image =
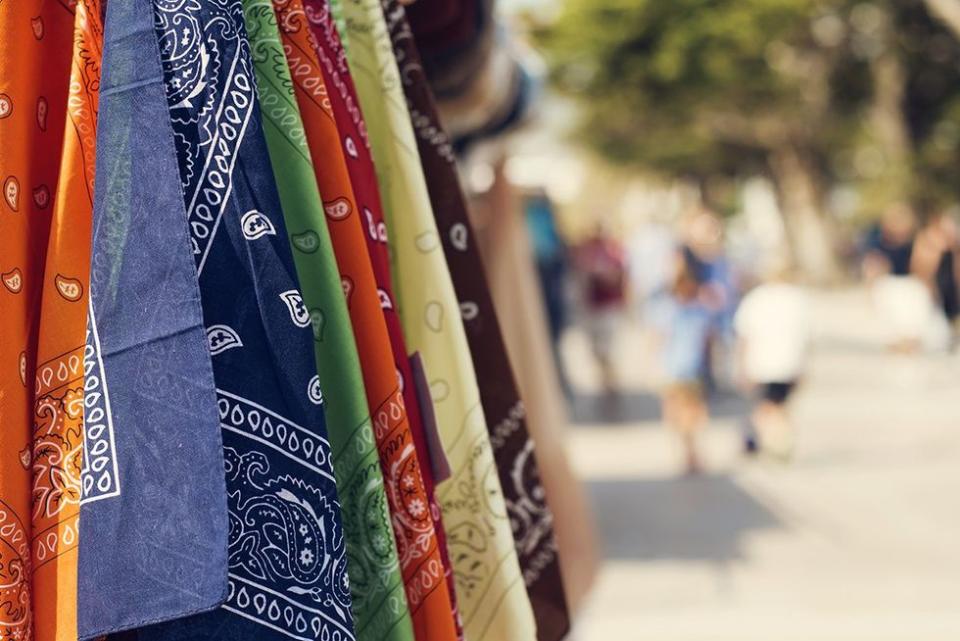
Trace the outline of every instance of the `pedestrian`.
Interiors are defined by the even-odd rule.
[[[759,450],[787,459],[793,451],[794,435],[788,411],[788,403],[803,373],[810,336],[810,314],[808,297],[801,287],[792,282],[789,270],[782,265],[768,271],[762,282],[744,297],[734,316],[734,327],[737,338],[738,367],[743,381],[755,400],[750,417],[750,430],[744,438],[747,452]]]
[[[709,415],[702,380],[713,314],[701,299],[701,285],[686,261],[680,258],[672,284],[663,302],[659,322],[663,340],[662,354],[666,380],[661,396],[663,422],[678,434],[682,446],[687,473],[694,474],[702,470],[696,442],[698,433],[707,422]]]
[[[723,225],[718,215],[701,204],[691,211],[682,225],[682,241],[679,250],[686,267],[698,283],[698,298],[712,313],[713,324],[707,341],[704,346],[705,353],[701,374],[704,391],[708,396],[716,392],[718,387],[718,373],[722,373],[722,364],[730,360],[723,357],[731,352],[732,338],[732,319],[739,293],[739,287],[735,273],[726,251]]]
[[[871,294],[880,319],[885,324],[890,337],[890,346],[895,352],[914,353],[920,349],[931,326],[934,310],[933,294],[912,271],[915,231],[915,218],[912,210],[905,204],[894,204],[884,214],[879,225],[870,234],[863,263],[864,274],[871,286]]]
[[[569,262],[568,249],[558,227],[553,204],[544,188],[538,188],[525,199],[524,204],[525,221],[541,290],[553,359],[564,394],[568,397],[573,396],[560,353],[560,339],[568,320],[567,297],[567,287]]]
[[[581,245],[578,251],[578,265],[583,278],[585,293],[586,329],[594,356],[601,370],[602,384],[605,394],[612,395],[616,390],[616,379],[613,362],[613,341],[626,309],[627,267],[625,252],[620,242],[608,234],[602,225],[597,227],[594,235]]]
[[[952,347],[957,318],[960,314],[960,291],[958,287],[956,254],[958,249],[956,224],[950,216],[944,213],[938,213],[929,218],[917,233],[911,258],[911,272],[925,284],[935,299],[938,310],[931,314],[929,330],[924,335],[924,343],[926,347],[936,349]]]

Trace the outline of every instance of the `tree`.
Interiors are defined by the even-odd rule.
[[[921,0],[856,2],[845,0],[568,0],[554,22],[534,29],[535,37],[548,54],[556,87],[579,97],[585,109],[578,136],[609,160],[703,182],[718,176],[735,179],[764,173],[776,184],[796,263],[814,278],[827,278],[834,269],[826,204],[828,190],[841,182],[853,184],[866,195],[865,206],[877,210],[885,203],[910,197],[924,181],[947,186],[956,164],[943,144],[960,109],[952,107],[960,88],[955,51],[932,52],[930,43],[946,37],[954,47],[957,42],[940,22],[932,20]],[[951,59],[947,65],[935,64],[937,55]]]

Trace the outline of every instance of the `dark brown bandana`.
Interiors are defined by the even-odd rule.
[[[404,10],[397,0],[382,0],[410,114],[416,132],[419,152],[438,229],[442,238],[446,258],[459,302],[472,356],[499,476],[511,521],[517,552],[536,620],[538,641],[558,641],[569,631],[569,617],[559,568],[552,516],[541,484],[532,441],[526,428],[524,408],[519,396],[489,291],[481,258],[473,241],[473,232],[456,171],[453,149],[438,117],[435,105]]]

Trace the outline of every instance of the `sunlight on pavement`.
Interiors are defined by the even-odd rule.
[[[947,641],[960,638],[960,518],[955,499],[960,493],[960,383],[955,375],[960,361],[948,355],[902,356],[886,352],[863,291],[853,290],[817,294],[817,337],[810,369],[793,408],[799,434],[794,461],[743,460],[735,405],[721,411],[702,436],[707,473],[698,477],[682,477],[679,448],[673,435],[659,425],[655,399],[644,385],[643,356],[624,356],[644,341],[632,331],[623,332],[620,369],[627,399],[611,421],[579,422],[571,434],[570,453],[592,497],[604,547],[605,564],[576,638],[585,641],[614,639],[778,641],[855,640]],[[571,335],[565,351],[568,365],[590,357]],[[589,366],[576,367],[575,390],[590,389]]]

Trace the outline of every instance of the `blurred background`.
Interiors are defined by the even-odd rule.
[[[553,506],[578,641],[619,639],[767,641],[868,640],[952,641],[960,637],[960,357],[956,348],[960,302],[960,0],[509,0],[444,3],[419,0],[409,8],[446,124],[454,137],[498,308],[540,453],[546,490]]]

